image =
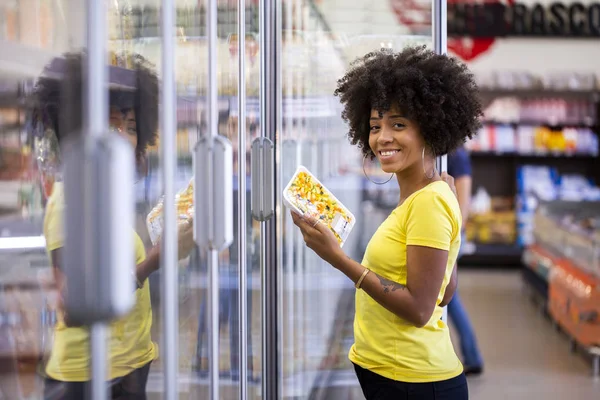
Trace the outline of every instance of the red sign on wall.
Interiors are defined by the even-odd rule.
[[[396,16],[399,23],[409,28],[412,34],[420,34],[431,31],[431,15],[432,5],[431,0],[390,0],[390,4]],[[466,62],[471,61],[491,50],[496,38],[487,38],[449,37],[447,41],[448,50]],[[457,0],[448,0],[449,4],[457,3],[461,2],[466,3],[474,3],[473,1]],[[485,0],[479,3],[496,3],[500,0]],[[512,5],[515,0],[505,0],[506,5]]]

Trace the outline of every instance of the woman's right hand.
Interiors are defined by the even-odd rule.
[[[178,260],[180,261],[188,257],[194,247],[193,223],[193,219],[189,218],[184,221],[178,221],[177,248]],[[144,262],[138,265],[136,274],[140,282],[142,282],[152,273],[156,271],[160,268],[160,260],[162,252],[162,237],[160,237],[154,247],[150,251]]]

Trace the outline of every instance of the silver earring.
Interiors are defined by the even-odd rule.
[[[422,155],[422,163],[423,171],[427,179],[432,179],[434,176],[436,171],[435,164],[434,166],[431,175],[428,174],[426,169],[425,166],[425,148],[423,148]]]
[[[382,185],[388,183],[393,178],[395,174],[393,172],[391,175],[389,179],[383,182],[377,182],[371,179],[367,174],[365,165],[366,163],[367,155],[364,155],[363,160],[363,172],[367,179],[371,182],[378,185]]]

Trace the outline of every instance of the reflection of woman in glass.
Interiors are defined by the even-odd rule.
[[[160,246],[153,247],[147,255],[141,240],[132,227],[123,226],[135,235],[136,273],[137,288],[135,306],[128,315],[111,324],[108,360],[110,368],[111,391],[113,399],[146,399],[145,388],[151,362],[157,358],[158,350],[150,335],[152,322],[148,276],[159,268]],[[158,117],[158,79],[140,56],[131,60],[134,66],[137,86],[135,91],[110,90],[110,113],[107,117],[113,130],[127,139],[135,152],[138,164],[143,163],[147,147],[156,141]],[[34,93],[35,108],[34,117],[43,131],[53,130],[60,144],[66,137],[80,131],[82,125],[83,105],[82,58],[80,54],[66,55],[63,63],[56,59],[51,65],[62,69],[66,78],[61,80],[43,76],[38,80]],[[80,400],[86,398],[90,377],[89,341],[88,328],[69,326],[68,315],[59,312],[50,358],[46,366],[45,399]],[[56,182],[48,201],[44,223],[44,234],[58,288],[62,290],[70,284],[61,273],[61,254],[64,243],[63,216],[65,212],[64,195],[62,182]],[[191,224],[180,230],[180,256],[186,256],[193,246]]]
[[[385,50],[369,54],[357,62],[339,82],[336,93],[345,107],[342,116],[349,123],[349,139],[360,148],[366,158],[377,158],[384,171],[395,175],[400,187],[400,199],[397,207],[380,226],[368,245],[362,263],[355,262],[344,254],[332,232],[314,217],[293,215],[295,222],[301,229],[307,245],[321,257],[350,278],[356,285],[355,341],[349,356],[355,367],[358,378],[367,399],[468,399],[468,389],[462,366],[453,348],[448,327],[441,319],[443,306],[448,304],[456,288],[456,260],[460,245],[462,219],[457,197],[435,169],[435,157],[446,154],[459,146],[478,129],[481,110],[473,77],[465,66],[446,56],[437,55],[423,48],[408,48],[397,54]]]

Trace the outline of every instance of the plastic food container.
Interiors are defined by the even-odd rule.
[[[317,217],[331,229],[342,246],[346,241],[355,224],[356,220],[354,216],[322,183],[303,166],[299,166],[294,175],[284,190],[283,197],[285,205],[291,209],[302,215],[308,214]]]
[[[191,179],[187,187],[176,194],[176,200],[175,198],[178,219],[178,223],[182,223],[193,217],[194,210],[193,197],[193,178]],[[151,210],[146,219],[147,228],[153,245],[157,243],[162,234],[164,225],[163,210],[163,199],[161,199],[155,207]]]

